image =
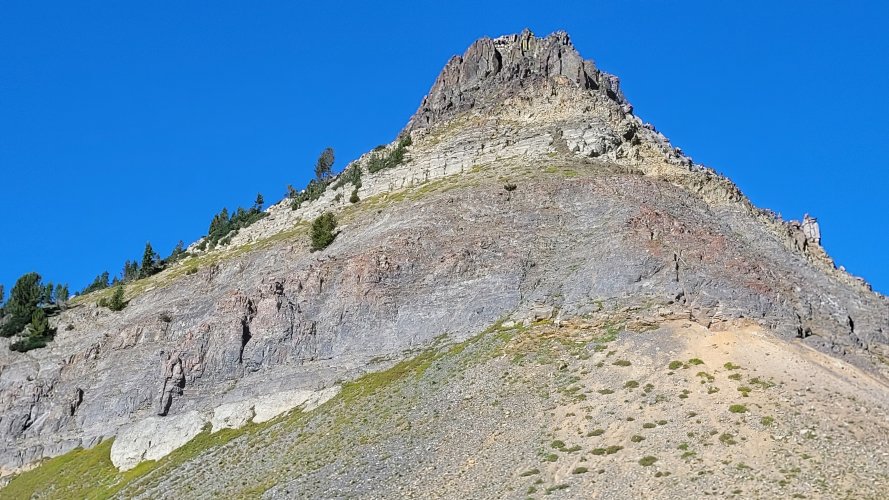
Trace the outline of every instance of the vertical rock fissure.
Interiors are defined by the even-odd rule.
[[[249,324],[249,317],[243,317],[241,322],[242,324],[241,342],[239,354],[238,359],[239,364],[243,364],[243,354],[246,346],[252,337]]]

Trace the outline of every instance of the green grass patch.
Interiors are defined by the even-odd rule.
[[[722,433],[724,434],[720,435],[719,440],[722,444],[727,445],[733,445],[737,444],[737,441],[735,440],[733,435],[729,433]]]
[[[757,377],[749,379],[750,384],[758,386],[763,389],[768,389],[775,386],[774,382],[769,381],[765,381]]]
[[[715,378],[715,377],[706,372],[702,371],[701,371],[695,376],[703,378],[702,383],[708,382],[712,382]]]
[[[259,426],[250,424],[240,429],[225,429],[212,434],[206,429],[184,445],[159,461],[146,461],[127,471],[119,472],[110,460],[110,452],[113,440],[109,439],[90,449],[78,448],[60,456],[43,461],[40,465],[13,478],[9,484],[1,490],[3,498],[56,498],[63,499],[78,498],[105,499],[116,495],[119,491],[133,482],[151,473],[157,473],[179,465],[207,450],[226,443],[235,437],[249,433]]]

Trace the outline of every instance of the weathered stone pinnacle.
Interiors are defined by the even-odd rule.
[[[406,128],[407,132],[429,127],[470,108],[485,108],[530,87],[549,82],[574,85],[580,88],[602,93],[625,108],[628,113],[631,109],[620,90],[618,78],[597,69],[593,61],[583,59],[573,45],[567,32],[556,32],[543,38],[536,37],[527,29],[521,33],[494,38],[482,38],[473,43],[462,56],[455,56],[447,63]]]

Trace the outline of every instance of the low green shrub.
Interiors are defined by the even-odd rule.
[[[337,224],[336,218],[333,213],[325,212],[313,220],[311,231],[311,250],[315,251],[323,249],[330,245],[336,237],[335,231]]]
[[[729,407],[729,411],[732,413],[745,413],[748,411],[745,405],[738,404],[734,404]]]
[[[410,135],[406,135],[399,139],[395,147],[387,153],[381,150],[371,154],[367,163],[367,168],[370,173],[374,173],[386,169],[392,168],[404,162],[404,157],[407,147],[413,143]]]

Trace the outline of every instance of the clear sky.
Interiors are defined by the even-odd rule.
[[[889,293],[889,167],[886,150],[889,143],[889,9],[884,2],[699,1],[571,2],[534,1],[363,2],[224,1],[132,2],[4,0],[0,5],[0,279],[8,291],[18,276],[34,269],[47,279],[80,289],[102,270],[118,273],[125,259],[139,258],[147,240],[165,257],[180,238],[188,243],[205,234],[212,216],[224,206],[250,205],[258,191],[270,202],[282,198],[287,185],[305,186],[318,153],[329,144],[337,151],[336,169],[376,145],[392,140],[409,118],[449,57],[461,52],[476,38],[517,32],[527,26],[540,36],[559,29],[568,31],[582,55],[622,79],[624,91],[638,113],[695,159],[731,177],[756,204],[797,220],[807,211],[820,219],[824,245],[839,264],[868,279],[880,291]]]

